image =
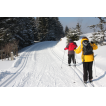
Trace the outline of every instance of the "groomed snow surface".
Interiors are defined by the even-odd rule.
[[[0,60],[0,87],[106,87],[106,70],[105,72],[106,66],[106,50],[106,46],[102,46],[98,48],[99,49],[94,51],[95,59],[93,66],[93,84],[88,83],[86,86],[83,82],[83,67],[81,59],[81,52],[80,54],[76,54],[76,58],[77,64],[76,69],[73,65],[73,62],[71,67],[69,66],[68,65],[68,55],[67,57],[68,51],[64,51],[64,49],[66,46],[66,38],[62,38],[62,40],[60,41],[48,41],[36,43],[20,51],[19,56],[13,61],[4,60]],[[91,35],[91,33],[83,35],[80,37],[85,36],[90,37]],[[75,43],[79,44],[78,45],[79,47],[81,39]]]

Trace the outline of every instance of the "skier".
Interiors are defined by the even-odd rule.
[[[94,43],[92,42],[90,43],[87,37],[83,37],[81,41],[81,45],[76,49],[74,50],[76,54],[77,52],[77,54],[81,53],[82,50],[82,56],[81,56],[83,64],[83,80],[86,85],[88,78],[88,72],[89,74],[89,80],[91,83],[93,78],[92,75],[92,68],[94,59],[94,55],[93,50],[99,49],[98,48],[98,46]]]
[[[71,40],[73,39],[70,39],[68,44],[64,49],[64,50],[68,50],[68,64],[70,67],[71,61],[72,58],[74,65],[76,65],[75,56],[74,48],[75,50],[77,48],[77,44],[76,43]]]

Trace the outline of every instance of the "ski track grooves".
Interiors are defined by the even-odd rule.
[[[52,44],[47,47],[47,45],[44,45],[42,48],[42,43],[38,43],[38,44],[32,46],[26,50],[25,51],[20,57],[19,59],[23,57],[22,62],[17,68],[12,69],[14,70],[15,69],[15,72],[11,74],[1,82],[0,87],[5,87],[11,84],[12,81],[23,71],[27,64],[30,55],[31,59],[31,61],[35,62],[34,63],[30,63],[29,65],[31,68],[30,64],[32,64],[33,67],[32,68],[24,77],[20,79],[20,82],[13,82],[12,86],[18,86],[20,87],[25,86],[26,83],[28,86],[28,82],[30,85],[33,84],[37,87],[44,86],[48,87],[49,86],[55,86],[53,87],[60,86],[70,86],[68,87],[72,86],[76,87],[76,77],[78,81],[79,80],[81,85],[85,87],[89,87],[102,86],[97,82],[96,82],[84,84],[83,81],[82,77],[83,75],[81,67],[75,66],[77,67],[73,66],[69,67],[67,64],[67,60],[64,59],[63,64],[67,69],[70,68],[73,74],[73,76],[72,76],[69,71],[69,75],[66,70],[66,69],[62,69],[60,65],[62,63],[59,63],[63,60],[61,56],[57,53],[56,52],[54,48],[50,46],[54,46]],[[29,51],[33,49],[32,48],[36,50],[31,51]],[[32,76],[33,79],[30,79],[31,75]],[[72,77],[74,78],[70,80],[70,77]],[[29,83],[33,80],[34,82]],[[48,61],[50,63],[47,63],[47,59]],[[52,61],[51,63],[51,59],[52,57]],[[40,65],[42,66],[40,67],[39,67]],[[46,49],[41,49],[44,48]],[[60,62],[57,61],[59,60]],[[60,64],[55,64],[58,63]],[[40,64],[44,64],[42,65]],[[75,80],[75,84],[74,82]],[[51,53],[48,53],[49,52]],[[51,70],[53,71],[50,71]],[[49,80],[51,81],[48,81]],[[16,84],[17,83],[19,84]]]
[[[75,73],[82,82],[85,87],[94,87],[95,84],[88,83],[87,85],[84,84],[82,78],[81,79],[82,74],[81,70],[78,69],[76,65],[76,67],[72,66],[70,68],[74,71],[75,70],[77,70],[77,72],[75,71]],[[62,60],[62,58],[58,56],[58,53],[57,55],[51,47],[51,51],[61,62]],[[67,63],[63,61],[64,64],[67,65]],[[73,67],[73,68],[72,69],[72,67]],[[96,85],[97,85],[97,84],[96,83]],[[98,85],[99,85],[99,84],[98,83]]]
[[[28,57],[30,53],[27,53],[26,58],[25,60],[24,58],[24,61],[21,67],[20,66],[20,70],[19,68],[15,73],[16,74],[14,74],[7,79],[7,80],[3,82],[0,86],[4,85],[4,87],[5,87],[15,79],[21,72],[24,68],[26,66]]]
[[[59,57],[53,50],[54,49],[51,49],[52,53],[61,61],[62,61],[62,58]],[[79,75],[75,72],[75,73],[82,82],[85,87],[86,87],[84,83],[83,82],[83,81]],[[73,71],[74,71],[74,68],[70,67]],[[66,66],[68,64],[64,63],[64,60],[63,62]]]
[[[27,63],[28,58],[31,52],[28,50],[32,48],[34,46],[30,47],[30,48],[26,50],[26,52],[21,55],[23,56],[20,56],[20,58],[24,56],[25,56],[24,61],[20,68],[18,70],[17,69],[15,73],[8,78],[3,82],[2,83],[1,85],[0,83],[0,87],[3,86],[1,87],[5,87],[11,83],[22,71],[25,67]]]

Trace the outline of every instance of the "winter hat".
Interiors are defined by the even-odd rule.
[[[88,38],[84,36],[84,37],[81,38],[83,39],[88,39]]]
[[[72,39],[68,40],[71,41],[72,41]]]

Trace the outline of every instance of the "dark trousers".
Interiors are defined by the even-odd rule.
[[[73,62],[74,63],[76,64],[75,55],[74,54],[68,54],[68,64],[72,63],[71,62],[71,58]]]
[[[86,81],[88,80],[88,73],[89,75],[89,80],[93,78],[92,75],[92,68],[93,62],[83,62],[83,80]]]

